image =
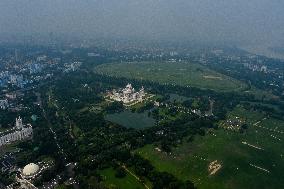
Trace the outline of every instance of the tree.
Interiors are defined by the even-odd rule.
[[[115,175],[115,177],[120,178],[122,178],[126,176],[126,172],[125,171],[122,167],[118,167],[116,170]]]
[[[163,140],[161,143],[161,148],[163,151],[168,153],[171,152],[171,148],[169,142],[167,140]]]
[[[108,113],[112,113],[121,111],[125,108],[124,107],[122,102],[118,102],[116,101],[114,102],[109,104],[105,109]]]

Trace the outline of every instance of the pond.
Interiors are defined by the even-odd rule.
[[[148,112],[140,113],[134,113],[128,110],[118,113],[110,114],[106,114],[105,119],[112,122],[123,126],[128,128],[143,129],[141,128],[151,127],[155,125],[155,121],[153,118],[149,117],[148,116]]]
[[[191,98],[183,96],[176,94],[169,94],[170,96],[170,101],[172,102],[176,101],[181,102],[183,102],[190,99]]]

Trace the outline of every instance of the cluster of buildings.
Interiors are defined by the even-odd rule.
[[[82,62],[74,62],[69,64],[65,63],[64,66],[64,72],[68,72],[66,73],[73,71],[73,72],[77,70],[82,64]]]
[[[7,71],[4,71],[0,72],[0,87],[4,87],[7,86],[10,79],[10,73]]]
[[[245,124],[245,120],[239,117],[233,117],[229,119],[228,119],[222,123],[221,124],[220,126],[224,129],[234,131],[240,131],[241,129]]]
[[[24,95],[24,93],[20,91],[16,91],[18,92],[6,93],[0,100],[0,111],[14,112],[18,112],[22,110],[23,108],[27,108],[18,100],[21,99]]]
[[[5,188],[10,189],[37,189],[37,187],[33,184],[35,180],[36,180],[41,176],[44,171],[50,168],[53,164],[52,162],[38,162],[37,164],[33,163],[31,163],[27,164],[24,168],[20,168],[16,166],[15,167],[14,161],[15,163],[15,158],[12,153],[9,153],[4,155],[4,156],[1,160],[1,169],[2,173],[8,173],[6,174],[15,173],[15,181]],[[4,145],[9,144],[13,142],[27,139],[32,137],[33,131],[32,126],[29,124],[23,124],[21,117],[17,117],[16,120],[15,126],[13,128],[6,131],[0,133],[0,147]]]
[[[16,159],[14,155],[14,152],[8,152],[6,153],[1,157],[0,162],[1,172],[3,173],[7,172],[6,173],[11,171],[11,169],[12,171],[15,164],[16,160]]]
[[[13,128],[0,133],[0,147],[4,145],[9,144],[13,142],[27,139],[32,137],[33,131],[31,124],[24,125],[22,122],[22,119],[19,117],[20,118],[16,118],[16,123],[14,127]]]
[[[244,65],[243,63],[244,67],[248,68],[248,69],[253,71],[255,72],[259,72],[268,73],[269,69],[268,71],[267,66],[263,65],[254,64],[244,63]]]
[[[144,101],[143,100],[146,94],[144,90],[144,89],[143,85],[140,90],[136,92],[134,88],[133,88],[131,84],[127,84],[125,88],[117,90],[115,90],[115,89],[110,92],[108,92],[107,97],[111,99],[111,100],[123,102],[125,104],[133,103],[138,102]]]
[[[20,87],[21,88],[26,84],[27,84],[28,81],[24,80],[24,78],[22,74],[14,74],[8,71],[4,71],[0,72],[0,87],[6,87],[10,84],[14,86]]]
[[[26,80],[24,80],[24,78],[22,74],[12,74],[10,75],[10,79],[9,83],[20,88],[22,88],[29,82]]]
[[[41,64],[35,62],[30,64],[29,65],[29,70],[30,74],[35,74],[40,73],[43,69],[44,66]]]
[[[61,58],[53,57],[48,56],[43,54],[39,55],[35,52],[28,52],[24,54],[17,50],[15,50],[15,54],[14,56],[11,54],[0,57],[0,89],[3,88],[3,90],[9,89],[11,87],[26,88],[41,80],[44,80],[50,77],[47,76],[50,75],[54,72],[65,67],[61,66],[58,66],[61,61]]]
[[[15,165],[15,158],[13,153],[7,153],[1,158],[0,162],[1,172],[8,174],[15,173],[15,179],[13,183],[4,188],[11,189],[35,189],[39,188],[34,185],[34,182],[41,178],[43,172],[52,167],[54,163],[51,161],[46,162],[30,163],[24,167],[20,168]],[[0,133],[0,147],[9,144],[13,142],[19,141],[31,138],[33,134],[33,130],[31,124],[23,124],[22,117],[16,118],[16,122],[14,127],[10,129]],[[18,153],[19,151],[15,152]]]

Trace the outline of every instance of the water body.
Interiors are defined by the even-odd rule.
[[[142,129],[147,127],[151,127],[155,125],[155,121],[153,118],[149,117],[148,116],[148,112],[140,113],[132,113],[131,111],[125,110],[127,111],[119,112],[121,113],[107,114],[105,117],[105,119],[112,122],[123,126],[129,128]]]
[[[191,98],[183,96],[176,94],[170,94],[170,101],[172,102],[176,101],[181,102],[183,102],[190,99]]]

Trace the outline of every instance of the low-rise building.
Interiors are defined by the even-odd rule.
[[[22,121],[21,117],[17,118],[16,119],[16,123],[14,127],[13,128],[0,133],[0,146],[1,146],[17,141],[26,139],[32,137],[33,131],[31,124],[24,125],[22,122]]]
[[[9,104],[7,99],[3,100],[0,100],[0,109],[5,110],[9,107]]]

